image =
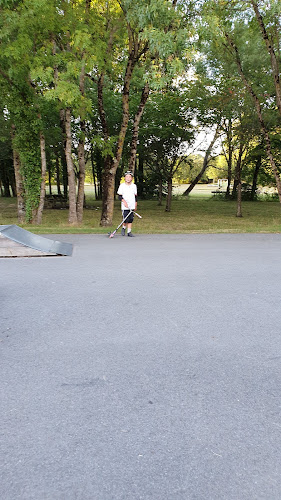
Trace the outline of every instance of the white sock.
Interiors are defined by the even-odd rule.
[[[128,228],[127,233],[129,234],[131,232],[131,228]]]

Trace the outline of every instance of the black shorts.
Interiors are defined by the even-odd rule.
[[[125,223],[132,223],[134,218],[134,214],[132,211],[131,214],[130,211],[131,210],[123,210],[123,219],[125,219],[125,217],[130,213],[130,214],[127,218],[126,217]]]

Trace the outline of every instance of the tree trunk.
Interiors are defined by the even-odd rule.
[[[65,148],[62,153],[63,153],[61,158],[62,164],[63,183],[63,188],[64,198],[67,199],[68,199],[68,179],[67,164],[65,154]]]
[[[97,186],[97,196],[99,200],[102,200],[103,193],[102,190],[102,175],[104,167],[104,159],[98,149],[97,148],[95,152],[96,166]]]
[[[76,207],[76,187],[74,167],[72,157],[72,148],[71,125],[71,112],[70,108],[66,108],[65,113],[65,129],[66,133],[65,150],[65,154],[67,166],[68,179],[69,193],[69,216],[68,220],[69,224],[74,225],[78,223]]]
[[[109,132],[108,127],[105,110],[104,108],[103,95],[104,78],[104,74],[102,73],[99,78],[97,84],[98,107],[99,114],[101,122],[104,140],[107,142],[109,137]]]
[[[166,206],[165,210],[166,212],[170,212],[171,210],[172,191],[172,179],[173,178],[169,177],[167,182],[168,188],[167,196],[166,201]]]
[[[122,121],[117,141],[115,157],[114,156],[113,162],[105,161],[105,169],[103,177],[103,201],[102,214],[100,224],[102,226],[108,226],[112,225],[114,202],[114,197],[115,175],[121,159],[129,120],[129,92],[133,69],[135,61],[134,60],[133,54],[130,54],[127,65],[124,83],[122,99]],[[108,199],[110,195],[112,198]],[[113,183],[113,189],[111,188]],[[108,181],[109,185],[106,184]]]
[[[136,114],[135,114],[133,126],[133,131],[131,143],[130,153],[129,166],[129,170],[133,172],[134,174],[135,169],[135,165],[137,150],[137,145],[139,133],[139,127],[140,123],[149,94],[149,85],[150,84],[146,83],[143,89],[140,102],[139,107]]]
[[[10,181],[7,168],[7,166],[4,161],[2,164],[2,171],[1,175],[2,179],[1,178],[3,190],[4,188],[3,196],[6,197],[10,198],[11,197],[10,186]]]
[[[22,225],[25,221],[25,212],[24,191],[24,183],[22,175],[20,169],[20,159],[19,154],[15,149],[13,144],[13,160],[15,176],[16,187],[17,197],[17,206],[18,222]],[[15,134],[15,127],[16,126],[12,125],[12,139],[14,138]]]
[[[231,195],[231,199],[233,200],[237,199],[237,193],[238,185],[238,181],[236,177],[237,176],[235,176],[233,184],[233,187]]]
[[[49,161],[48,165],[48,169],[47,167],[48,172],[48,176],[49,190],[49,194],[51,197],[52,193],[52,185],[51,170],[51,166]]]
[[[167,189],[166,206],[165,210],[166,212],[170,212],[171,210],[172,194],[172,184],[173,178],[179,167],[186,157],[182,156],[179,160],[178,156],[174,156],[174,158],[170,160],[167,175],[166,173],[167,185]]]
[[[78,183],[77,208],[77,215],[78,223],[82,223],[83,217],[84,195],[85,173],[85,142],[86,124],[83,118],[80,122],[80,127],[81,131],[79,139],[78,150],[78,162],[79,166]],[[83,62],[80,76],[79,87],[82,97],[84,97],[85,91],[85,65]]]
[[[115,175],[113,175],[112,168],[112,159],[108,154],[104,161],[104,169],[102,173],[101,179],[102,187],[102,210],[100,224],[102,226],[110,226],[113,218],[114,204]],[[103,96],[104,74],[101,74],[98,80],[97,91],[98,89],[98,107],[103,133],[104,140],[107,142],[109,138],[109,133],[105,110],[104,107]]]
[[[45,138],[43,133],[41,130],[40,135],[40,140],[41,162],[41,176],[40,197],[39,204],[37,210],[36,217],[34,222],[39,225],[42,223],[42,217],[44,205],[45,197],[46,172],[47,172],[46,158],[45,143]]]
[[[94,160],[94,155],[93,146],[91,145],[90,155],[91,159],[92,171],[94,186],[95,196],[95,200],[97,200],[98,196],[97,189],[96,176]]]
[[[226,198],[230,198],[230,189],[232,174],[232,155],[233,151],[232,140],[232,124],[231,120],[229,120],[229,124],[227,130],[227,134],[228,154],[227,162],[228,166],[228,176],[227,181]]]
[[[238,180],[237,195],[237,211],[236,216],[241,218],[243,217],[242,212],[242,192],[241,177],[239,181]]]
[[[66,156],[66,131],[65,114],[65,110],[61,109],[60,110],[59,114],[60,116],[60,125],[62,133],[62,141],[63,147],[61,153],[62,170],[63,184],[63,188],[64,196],[67,200],[68,196],[68,172]]]
[[[134,64],[134,58],[133,54],[131,54],[128,61],[126,71],[123,90],[122,101],[122,120],[116,148],[116,154],[113,162],[114,166],[114,174],[116,174],[117,169],[119,165],[122,155],[124,143],[128,125],[129,119],[129,96],[130,86]]]
[[[159,180],[159,184],[158,201],[158,206],[162,206],[163,192],[163,181],[161,176]]]
[[[200,180],[205,172],[208,166],[209,162],[209,157],[211,153],[213,147],[218,137],[220,128],[220,124],[219,126],[218,124],[213,138],[206,152],[204,157],[203,166],[201,170],[194,180],[192,181],[190,185],[187,189],[183,194],[184,196],[188,196],[195,186]]]
[[[114,205],[115,183],[115,174],[113,174],[110,166],[112,161],[111,157],[107,157],[106,162],[105,169],[104,169],[102,182],[103,186],[103,195],[102,212],[100,226],[110,226],[112,223],[113,214],[114,210]]]
[[[56,151],[56,157],[55,161],[56,167],[56,176],[57,194],[60,195],[61,195],[60,178],[60,166],[58,153]]]
[[[112,180],[114,186],[115,180],[116,172],[121,160],[129,119],[129,100],[130,86],[133,72],[135,65],[140,57],[143,55],[148,48],[148,43],[141,50],[140,47],[141,43],[139,42],[138,37],[128,24],[129,51],[124,79],[122,94],[122,119],[116,145],[115,156],[109,167],[109,162],[105,161],[105,169],[103,177],[103,205],[100,226],[107,226],[112,224],[112,219],[113,213],[107,213],[114,205],[114,187],[112,191]],[[108,128],[105,116],[103,102],[103,76],[102,74],[98,81],[98,104],[99,112],[103,129],[104,138],[108,137]],[[113,30],[110,35],[108,46],[108,50],[110,53],[113,43]],[[111,201],[107,196],[112,196]],[[105,184],[109,182],[108,186]]]
[[[78,146],[78,157],[79,169],[78,184],[77,207],[77,214],[78,222],[82,224],[83,216],[84,195],[85,173],[85,152],[84,139],[80,138]],[[85,132],[85,122],[81,122],[81,131]]]
[[[250,198],[252,202],[255,198],[257,187],[258,175],[260,170],[262,157],[261,154],[260,154],[257,159],[253,176],[253,180]]]
[[[238,217],[242,217],[242,191],[241,176],[242,164],[243,146],[242,142],[240,142],[238,160],[237,159],[236,170],[236,175],[235,175],[237,183],[237,211],[236,216]]]
[[[267,155],[271,165],[271,167],[275,177],[278,195],[281,204],[281,184],[280,175],[277,167],[272,153],[271,142],[269,134],[262,116],[262,111],[261,107],[260,102],[251,85],[248,81],[243,71],[237,47],[236,46],[227,33],[225,33],[226,38],[231,48],[234,50],[238,71],[244,84],[252,98],[254,102],[256,110],[260,124],[262,132],[265,138],[266,147]]]

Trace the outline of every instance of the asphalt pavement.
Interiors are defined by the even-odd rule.
[[[52,235],[53,239],[74,243],[73,257],[47,257],[0,259],[0,351],[0,417],[1,427],[0,460],[0,500],[276,500],[281,498],[281,327],[280,319],[281,234],[217,235],[137,235],[134,239],[118,235],[111,239],[103,235]]]

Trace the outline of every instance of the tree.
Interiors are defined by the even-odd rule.
[[[262,132],[264,136],[267,150],[268,158],[275,176],[278,192],[280,192],[280,176],[272,152],[270,129],[273,123],[276,123],[276,114],[273,106],[271,97],[273,89],[270,64],[266,51],[261,39],[256,21],[253,17],[253,12],[249,7],[249,3],[236,1],[229,2],[219,0],[215,2],[204,2],[204,13],[207,29],[213,44],[216,44],[217,49],[217,53],[221,59],[227,62],[231,69],[235,63],[236,68],[234,73],[238,74],[244,87],[244,93],[251,97],[253,103],[255,108]]]
[[[201,179],[203,175],[207,169],[209,165],[210,156],[214,145],[216,141],[219,136],[220,126],[220,124],[218,124],[212,139],[206,151],[204,158],[203,165],[201,170],[196,177],[190,184],[190,185],[187,189],[183,194],[186,196],[188,196],[195,186]]]
[[[261,104],[259,99],[247,77],[243,69],[239,53],[237,47],[233,41],[230,37],[228,33],[225,33],[226,38],[234,54],[238,70],[242,80],[250,95],[252,96],[260,123],[261,129],[263,134],[265,138],[266,148],[269,160],[276,180],[276,184],[280,202],[281,204],[281,185],[280,174],[276,165],[274,157],[272,153],[272,149],[270,136],[263,116]]]
[[[0,115],[0,129],[1,133],[0,140],[0,186],[1,190],[0,192],[2,196],[7,197],[16,196],[16,192],[15,179],[13,165],[13,156],[11,136],[11,129],[7,119],[5,119],[4,109]]]
[[[258,3],[252,0],[249,2],[252,4],[260,29],[263,38],[268,52],[270,56],[273,80],[274,80],[276,102],[279,113],[281,116],[281,89],[279,67],[279,63],[275,48],[273,43],[276,43],[278,53],[280,49],[279,45],[280,25],[280,17],[281,11],[280,2],[273,1],[269,12],[269,30],[267,28],[263,17],[260,11]],[[270,36],[268,32],[270,29]],[[267,11],[268,13],[268,6]]]
[[[101,220],[101,225],[111,225],[114,201],[115,176],[122,157],[123,150],[130,117],[131,82],[136,69],[142,68],[143,89],[147,88],[148,79],[153,83],[153,88],[165,86],[167,81],[175,77],[175,71],[179,71],[180,63],[178,56],[183,49],[185,42],[182,24],[183,18],[180,11],[175,10],[176,2],[157,0],[135,1],[128,0],[119,2],[122,11],[119,18],[119,23],[123,22],[126,28],[126,37],[122,33],[125,44],[122,51],[124,68],[120,74],[119,83],[117,91],[122,95],[122,111],[120,125],[116,135],[114,147],[105,158],[105,163],[103,181],[103,208]],[[105,31],[110,33],[107,41],[105,58],[107,65],[101,63],[95,72],[98,88],[98,101],[105,145],[108,150],[108,144],[114,142],[110,134],[104,102],[104,90],[107,79],[112,82],[113,72],[108,69],[109,61],[111,66],[114,66],[115,48],[117,37],[120,33],[110,17],[111,22],[107,21],[108,25]],[[135,133],[138,126],[137,122],[143,111],[146,89],[140,98],[139,112],[135,119]],[[132,164],[135,156],[135,147],[132,143]],[[114,85],[112,90],[116,92],[116,85]],[[118,63],[120,60],[120,54],[118,54]],[[134,136],[136,141],[136,132]]]
[[[27,204],[26,217],[34,219],[35,211],[40,212],[43,205],[44,181],[46,165],[43,152],[46,147],[44,132],[46,128],[44,108],[48,102],[52,105],[52,111],[59,118],[63,134],[64,156],[62,163],[67,165],[69,192],[69,223],[74,224],[82,220],[84,192],[85,164],[84,153],[85,119],[92,106],[86,95],[85,84],[85,71],[93,66],[92,60],[98,38],[94,28],[96,9],[94,4],[90,9],[90,1],[69,2],[65,0],[27,0],[23,2],[6,2],[6,6],[1,8],[3,35],[1,41],[0,70],[1,80],[7,82],[5,91],[8,108],[15,122],[14,140],[21,158],[21,168],[24,172],[23,178],[25,190],[25,200]],[[76,202],[76,179],[72,156],[72,123],[75,118],[79,120],[81,132],[79,136],[78,173],[78,196]],[[31,128],[33,137],[26,138],[25,124],[29,119],[32,123]],[[25,143],[34,144],[33,159],[25,147]],[[38,170],[38,151],[40,165],[40,149],[42,169]],[[61,147],[56,145],[57,154]],[[12,87],[12,93],[7,83]],[[34,139],[37,132],[37,141]]]
[[[24,213],[26,221],[40,223],[42,215],[45,194],[44,183],[46,168],[45,149],[44,126],[42,114],[42,88],[33,81],[31,75],[32,64],[44,37],[44,30],[40,29],[39,20],[46,15],[46,3],[41,0],[31,0],[25,3],[19,2],[7,2],[1,9],[1,26],[2,36],[1,40],[0,71],[1,84],[5,94],[7,114],[13,129],[12,138],[13,136],[14,162],[18,195],[21,199],[18,204],[21,209],[20,220]],[[25,207],[21,207],[24,199]]]
[[[163,184],[167,183],[167,188],[166,211],[171,211],[171,206],[172,186],[173,178],[183,162],[185,161],[185,150],[193,141],[193,128],[190,123],[191,119],[191,115],[189,109],[187,109],[185,99],[179,86],[169,86],[160,92],[152,92],[148,103],[144,112],[142,124],[140,130],[139,156],[145,158],[146,168],[153,173],[153,182],[157,182],[159,193],[159,205],[162,201]]]

